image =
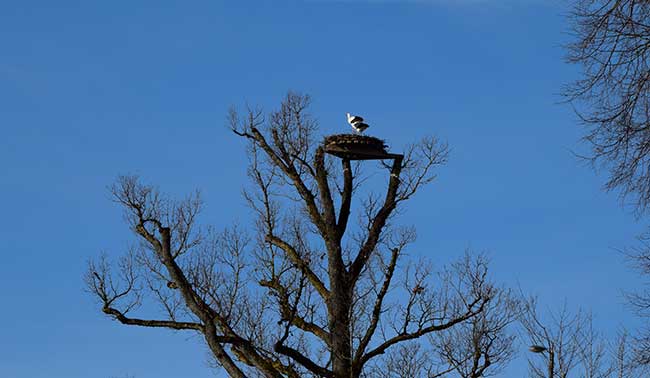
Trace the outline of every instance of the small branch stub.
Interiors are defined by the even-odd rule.
[[[384,140],[369,136],[352,134],[338,134],[325,137],[323,142],[325,152],[343,159],[356,160],[373,160],[394,159],[402,155],[388,153],[386,150],[387,146]]]

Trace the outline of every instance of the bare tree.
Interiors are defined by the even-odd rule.
[[[290,93],[277,111],[264,118],[262,111],[249,109],[243,115],[231,110],[229,119],[232,130],[247,142],[251,183],[244,193],[255,217],[254,231],[248,235],[241,228],[217,232],[197,227],[197,218],[202,204],[197,194],[179,202],[166,199],[155,188],[142,184],[134,177],[123,177],[112,187],[113,199],[124,207],[127,220],[141,242],[117,263],[116,273],[104,257],[90,264],[86,280],[89,288],[100,300],[103,312],[124,324],[194,331],[202,336],[215,359],[231,377],[320,377],[345,378],[365,376],[372,366],[399,366],[392,353],[430,334],[446,330],[475,318],[494,300],[497,291],[487,278],[487,265],[480,260],[465,258],[453,267],[438,273],[425,263],[403,263],[401,258],[416,237],[413,228],[397,226],[393,219],[402,205],[435,177],[433,170],[447,160],[447,146],[431,137],[407,148],[404,154],[377,168],[387,174],[387,189],[381,194],[360,188],[366,178],[362,165],[328,156],[316,138],[317,122],[308,114],[309,97]],[[157,303],[163,314],[159,320],[130,316],[137,308]]]
[[[569,62],[580,65],[582,69],[582,78],[566,88],[565,95],[575,106],[587,130],[584,139],[591,147],[593,153],[589,157],[594,163],[608,168],[611,174],[605,186],[608,190],[620,189],[623,198],[630,195],[639,212],[645,211],[650,203],[650,68],[649,64],[650,50],[650,3],[643,0],[577,0],[570,19],[575,39],[569,46]]]
[[[610,344],[611,368],[611,373],[610,377],[615,378],[638,378],[647,377],[649,372],[647,364],[639,363],[639,354],[637,350],[638,342],[630,337],[627,331],[623,329],[619,331],[615,340]]]
[[[526,303],[520,320],[525,334],[528,338],[531,346],[531,352],[537,353],[542,359],[530,355],[528,359],[531,378],[551,378],[555,377],[564,378],[570,377],[569,373],[575,368],[580,356],[580,346],[578,340],[584,326],[584,318],[583,313],[571,314],[568,309],[566,303],[558,313],[551,313],[547,321],[539,312],[536,298],[530,298]]]
[[[638,244],[633,247],[625,249],[624,253],[633,268],[644,278],[650,275],[650,234],[646,233],[638,237]],[[650,366],[650,329],[646,327],[639,330],[633,339],[635,343],[633,351],[634,356],[633,360],[637,365]],[[650,292],[646,287],[638,290],[626,293],[628,303],[638,316],[643,319],[650,319]]]
[[[492,300],[481,313],[458,326],[437,334],[433,343],[438,359],[452,369],[462,378],[476,378],[497,375],[515,355],[515,335],[510,326],[519,318],[521,311],[521,302],[513,296],[509,290],[499,289]]]
[[[388,356],[384,364],[373,366],[369,373],[363,375],[369,378],[430,378],[444,376],[443,374],[438,373],[436,367],[432,362],[434,358],[433,353],[422,342],[416,341],[403,343],[392,349],[387,352]],[[450,372],[451,370],[446,371],[446,373]]]
[[[582,319],[582,323],[579,327],[575,342],[578,352],[578,366],[582,372],[580,377],[589,378],[607,378],[612,377],[617,365],[620,350],[613,351],[609,351],[607,342],[603,334],[594,328],[593,319],[592,314],[588,314]],[[611,364],[608,360],[614,356],[614,360]],[[624,343],[617,346],[625,348]],[[625,340],[621,339],[620,342]]]
[[[569,61],[580,65],[583,70],[581,79],[569,86],[564,94],[573,102],[587,130],[584,138],[591,147],[592,152],[589,157],[596,166],[606,167],[610,174],[605,186],[609,190],[619,189],[623,200],[628,197],[640,216],[650,207],[650,58],[650,2],[641,0],[577,0],[571,18],[575,39],[569,46]],[[650,248],[649,250],[646,235],[641,237],[641,246],[630,253],[635,265],[644,275],[649,272]],[[650,361],[650,332],[642,330],[636,338],[636,361],[647,365]],[[647,292],[642,291],[629,295],[630,302],[642,317],[647,317],[650,300]]]
[[[426,378],[447,377],[470,378],[486,377],[498,374],[515,355],[514,343],[515,337],[514,331],[510,326],[518,317],[520,310],[519,301],[513,297],[509,290],[494,288],[494,297],[484,308],[482,312],[468,320],[446,330],[429,335],[429,337],[402,344],[388,352],[389,356],[383,361],[372,368],[368,377],[379,378]],[[463,259],[453,264],[451,270],[446,273],[451,278],[469,270],[485,271],[487,260],[483,255],[473,255],[468,251]],[[479,270],[471,265],[484,265]]]
[[[635,342],[630,340],[626,331],[622,329],[612,341],[595,327],[591,313],[584,313],[580,311],[572,314],[565,303],[561,310],[544,317],[539,313],[536,299],[528,299],[521,320],[522,328],[531,345],[530,351],[538,355],[535,357],[531,354],[528,358],[531,378],[569,378],[573,377],[588,378],[639,378],[647,376],[647,370],[636,361]]]

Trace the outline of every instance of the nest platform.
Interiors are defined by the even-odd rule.
[[[369,136],[353,134],[338,134],[326,137],[323,143],[325,152],[343,159],[356,160],[373,160],[394,159],[402,155],[397,154],[393,154],[386,151],[387,146],[384,140]]]

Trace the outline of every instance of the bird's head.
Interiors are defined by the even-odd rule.
[[[350,118],[351,116],[352,115],[348,112],[349,113],[346,113],[347,118]]]

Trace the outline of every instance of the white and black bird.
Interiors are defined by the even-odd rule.
[[[347,113],[347,120],[348,122],[356,132],[360,134],[370,126],[362,121],[365,121],[362,117],[354,115]]]

